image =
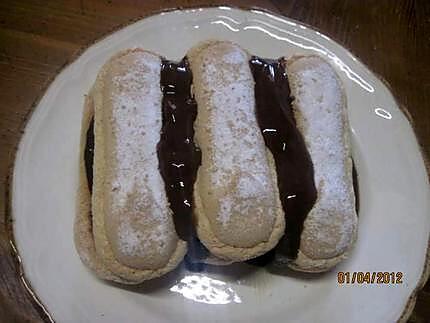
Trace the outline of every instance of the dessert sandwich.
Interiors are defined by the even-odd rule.
[[[227,264],[256,258],[272,250],[275,254],[275,261],[298,271],[315,272],[327,271],[347,257],[356,239],[357,222],[346,99],[339,79],[330,64],[318,56],[297,56],[286,59],[265,59],[254,56],[234,43],[222,41],[209,41],[194,46],[180,62],[169,61],[156,54],[140,49],[126,50],[114,56],[102,68],[92,89],[86,98],[82,123],[78,209],[75,221],[75,244],[82,261],[101,278],[128,284],[136,284],[162,275],[174,269],[184,258],[193,263]]]

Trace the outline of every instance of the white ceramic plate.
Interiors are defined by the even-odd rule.
[[[423,273],[430,228],[430,192],[424,163],[412,129],[387,88],[349,52],[324,35],[296,22],[258,10],[246,11],[224,7],[166,12],[144,19],[113,34],[92,46],[56,78],[38,105],[28,124],[17,154],[13,180],[13,214],[16,243],[22,258],[25,274],[38,296],[54,319],[60,322],[223,322],[228,321],[261,322],[393,322],[401,316]],[[265,57],[299,54],[318,54],[330,61],[343,81],[347,95],[353,142],[354,157],[359,176],[360,200],[359,237],[352,256],[330,273],[313,276],[271,272],[266,268],[258,268],[243,264],[196,273],[189,273],[182,267],[165,277],[148,283],[137,289],[124,289],[96,279],[81,263],[73,245],[72,231],[78,176],[78,152],[81,116],[84,98],[102,64],[117,51],[139,45],[173,59],[180,59],[191,45],[208,38],[227,39],[237,42],[252,53]],[[403,272],[403,283],[382,285],[338,285],[337,271]]]

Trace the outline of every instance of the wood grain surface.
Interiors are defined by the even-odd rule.
[[[430,64],[430,1],[426,0],[313,0],[291,1],[273,0],[237,1],[198,1],[174,0],[152,1],[124,0],[110,1],[96,0],[32,1],[0,0],[0,7],[0,304],[0,322],[41,322],[43,318],[20,279],[7,235],[7,177],[13,164],[14,154],[26,121],[36,103],[54,77],[67,64],[74,60],[81,51],[101,37],[140,17],[168,8],[224,4],[236,6],[265,8],[314,26],[349,49],[375,72],[388,82],[401,105],[409,111],[418,137],[426,157],[430,152]],[[430,322],[430,288],[429,284],[418,294],[417,305],[409,320],[411,322]]]

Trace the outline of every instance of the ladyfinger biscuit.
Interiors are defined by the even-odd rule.
[[[199,239],[214,256],[230,261],[243,261],[261,255],[274,247],[284,232],[284,219],[276,182],[276,175],[271,154],[266,149],[265,144],[256,120],[255,111],[254,84],[249,65],[250,55],[238,46],[229,42],[214,41],[205,43],[191,49],[187,55],[190,62],[194,80],[194,94],[199,108],[195,125],[195,140],[202,152],[202,161],[198,172],[194,190],[195,214]]]
[[[160,276],[176,267],[182,259],[186,251],[186,243],[178,238],[167,199],[164,184],[158,168],[157,145],[160,139],[161,123],[161,101],[160,78],[161,60],[159,56],[141,49],[134,49],[122,52],[114,56],[101,70],[89,95],[94,107],[94,132],[95,140],[92,195],[91,205],[93,232],[96,253],[107,271],[129,282],[137,283]]]
[[[357,226],[357,218],[353,185],[351,149],[349,139],[349,126],[346,105],[346,99],[340,81],[332,67],[322,59],[316,56],[292,57],[287,62],[286,70],[289,78],[292,95],[294,97],[293,108],[297,125],[303,136],[313,163],[314,173],[314,181],[317,192],[317,198],[315,203],[305,219],[300,239],[300,246],[297,257],[294,261],[289,263],[290,267],[299,271],[314,272],[326,271],[345,258],[356,240]]]

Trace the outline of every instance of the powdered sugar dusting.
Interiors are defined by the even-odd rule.
[[[342,90],[335,74],[329,64],[316,57],[312,58],[308,57],[296,60],[288,66],[292,90],[295,97],[294,106],[298,126],[303,134],[314,165],[314,173],[315,185],[318,191],[318,198],[305,223],[305,229],[313,234],[305,236],[318,242],[324,241],[331,246],[337,245],[339,250],[346,248],[350,243],[356,220],[354,212],[354,197],[352,193],[352,185],[351,174],[344,171],[350,167],[348,163],[349,153],[348,132],[346,120],[346,112],[343,106]]]
[[[161,110],[153,105],[161,101],[161,92],[158,84],[153,81],[159,79],[160,63],[158,57],[144,53],[134,55],[135,63],[132,69],[128,69],[123,73],[113,78],[114,86],[120,88],[120,93],[112,95],[113,110],[112,115],[112,128],[116,141],[116,149],[111,151],[116,154],[117,170],[113,173],[117,175],[111,189],[116,192],[113,197],[118,200],[113,203],[124,207],[128,195],[141,188],[150,189],[156,197],[160,198],[158,192],[163,188],[160,176],[153,176],[154,166],[159,164],[156,153],[156,146],[160,138],[161,122]]]
[[[119,232],[119,241],[121,241],[119,247],[119,251],[123,254],[128,256],[137,257],[143,255],[147,255],[153,252],[154,247],[162,249],[165,245],[165,242],[167,235],[165,231],[165,227],[161,225],[156,226],[151,228],[151,231],[147,232],[143,232],[139,230],[137,230],[135,226],[130,223],[130,221],[125,220],[121,221],[118,232]]]
[[[119,252],[127,256],[147,256],[151,245],[160,249],[164,246],[168,235],[163,233],[169,228],[169,210],[163,182],[158,169],[157,144],[160,138],[161,124],[162,117],[160,108],[162,95],[159,84],[161,64],[159,57],[150,53],[141,51],[134,51],[123,58],[118,58],[117,70],[112,71],[111,99],[112,107],[110,124],[115,149],[106,146],[106,154],[107,160],[113,160],[111,173],[113,177],[111,181],[106,181],[109,202],[112,207],[112,214],[106,220],[108,225],[115,226],[113,239]]]
[[[222,61],[223,61],[229,64],[240,64],[244,62],[244,60],[247,60],[248,58],[246,53],[242,51],[232,51],[225,53],[222,57]]]
[[[210,147],[202,147],[203,157],[203,163],[208,167],[209,185],[215,187],[224,187],[225,191],[219,205],[218,220],[223,224],[227,224],[232,214],[240,214],[247,217],[250,213],[270,218],[275,218],[275,205],[273,194],[273,183],[269,171],[264,141],[257,123],[255,112],[255,103],[252,76],[249,66],[249,56],[238,47],[230,44],[221,43],[210,48],[211,55],[204,52],[200,54],[203,58],[203,67],[199,70],[201,85],[207,92],[208,103],[206,107],[199,106],[199,111],[205,109],[209,117],[209,123],[199,126],[203,128],[204,134],[212,138]],[[269,206],[263,210],[255,207],[259,204]],[[204,161],[207,155],[213,156],[211,161]]]

